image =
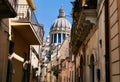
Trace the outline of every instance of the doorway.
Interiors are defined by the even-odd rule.
[[[90,58],[90,82],[94,82],[94,56],[93,54]]]

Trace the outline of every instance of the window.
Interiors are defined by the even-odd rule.
[[[80,63],[80,82],[83,82],[83,56],[81,54]]]
[[[94,82],[94,56],[92,55],[90,59],[90,82]]]
[[[58,43],[61,43],[61,35],[62,34],[58,33]]]
[[[53,33],[51,36],[51,43],[53,43]]]
[[[54,43],[58,42],[57,41],[57,34],[54,34]]]
[[[65,40],[65,36],[66,37],[64,33],[63,35],[63,40]]]

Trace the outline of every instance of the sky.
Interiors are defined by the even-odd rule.
[[[66,17],[70,22],[72,25],[72,16],[71,18],[72,10],[72,4],[70,2],[75,0],[34,0],[34,3],[36,7],[35,13],[38,21],[39,23],[44,25],[44,32],[45,30],[44,38],[46,38],[49,34],[50,28],[53,23],[59,14],[59,10],[62,6],[63,7],[65,11]]]

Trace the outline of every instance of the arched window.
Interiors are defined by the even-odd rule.
[[[80,82],[80,73],[79,75],[80,71],[79,68],[80,70],[79,66],[76,70],[77,82]]]
[[[83,82],[83,56],[81,54],[80,63],[80,82]]]
[[[93,54],[90,58],[90,82],[94,82],[94,56]]]

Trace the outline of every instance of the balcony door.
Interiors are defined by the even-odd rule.
[[[83,56],[81,56],[80,61],[80,82],[83,82]]]
[[[95,78],[94,73],[94,58],[93,54],[90,58],[90,82],[94,82],[94,76]]]

